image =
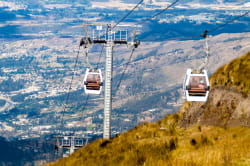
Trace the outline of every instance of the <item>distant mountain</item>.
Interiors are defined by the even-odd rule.
[[[235,60],[219,69],[210,78],[212,86],[211,93],[207,102],[203,103],[186,102],[182,107],[179,113],[167,116],[160,121],[153,123],[148,123],[142,124],[132,129],[109,140],[104,140],[100,139],[90,144],[76,152],[67,158],[62,159],[54,163],[51,163],[46,166],[59,166],[63,165],[67,166],[78,165],[96,165],[101,166],[107,165],[111,166],[124,165],[169,165],[173,166],[186,165],[249,165],[250,129],[249,85],[249,65],[250,52],[240,58]],[[245,74],[245,78],[241,77]]]

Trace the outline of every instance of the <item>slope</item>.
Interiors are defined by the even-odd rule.
[[[179,124],[183,127],[186,127],[194,124],[211,125],[219,126],[224,127],[230,127],[239,126],[250,127],[250,98],[249,94],[250,90],[250,52],[249,52],[240,58],[234,60],[230,63],[220,68],[210,77],[211,91],[207,102],[203,104],[201,103],[197,103],[185,102],[181,110],[183,117]]]
[[[219,69],[210,79],[211,83],[211,95],[206,103],[197,103],[185,102],[179,113],[167,116],[163,119],[155,123],[148,123],[142,124],[127,132],[119,135],[109,140],[104,140],[100,139],[86,146],[67,158],[62,159],[54,163],[47,164],[50,166],[69,165],[155,165],[250,165],[250,134],[249,121],[249,75],[248,73],[250,64],[249,63],[250,52],[240,58],[235,60]]]

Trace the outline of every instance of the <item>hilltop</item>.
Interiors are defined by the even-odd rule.
[[[210,78],[211,86],[211,92],[207,103],[199,103],[185,102],[178,113],[170,115],[155,123],[145,123],[140,125],[125,133],[119,135],[109,140],[97,140],[76,152],[69,157],[60,160],[54,163],[48,164],[49,166],[70,165],[232,165],[250,165],[250,128],[249,89],[250,51],[247,54],[218,69]]]

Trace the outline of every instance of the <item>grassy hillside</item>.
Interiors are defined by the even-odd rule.
[[[187,129],[181,128],[177,126],[178,119],[178,115],[172,115],[157,123],[143,124],[126,133],[120,135],[110,140],[102,140],[100,139],[81,149],[68,158],[62,159],[55,163],[49,164],[49,166],[59,166],[86,165],[90,166],[94,165],[101,166],[115,166],[119,165],[124,166],[130,166],[143,165],[147,166],[154,165],[165,166],[174,165],[231,165],[246,165],[250,164],[250,128],[229,128],[229,129],[217,127],[193,126]]]
[[[242,91],[245,95],[250,92],[250,52],[248,52],[248,53],[241,57],[234,60],[230,63],[218,69],[210,78],[210,83],[212,88],[220,85],[232,88],[234,87],[235,88],[238,90]]]
[[[76,152],[68,158],[64,158],[54,163],[47,164],[50,166],[95,165],[100,166],[102,165],[115,166],[119,165],[124,166],[135,166],[139,165],[148,166],[154,165],[159,166],[183,165],[187,166],[214,165],[237,165],[245,166],[250,165],[250,123],[248,122],[250,118],[249,94],[249,59],[250,53],[249,53],[221,68],[211,77],[212,90],[207,103],[199,103],[185,102],[179,113],[167,116],[163,119],[155,123],[148,123],[142,124],[129,131],[109,140],[104,140],[100,139],[90,144]]]

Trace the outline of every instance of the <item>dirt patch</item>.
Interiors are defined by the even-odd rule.
[[[204,125],[209,125],[225,127],[234,127],[239,126],[246,127],[250,127],[250,94],[247,98],[241,93],[236,91],[236,90],[223,87],[216,87],[210,92],[209,97],[207,102],[203,103],[198,102],[189,104],[189,108],[182,112],[182,118],[179,124],[182,127],[188,127],[195,124]]]

